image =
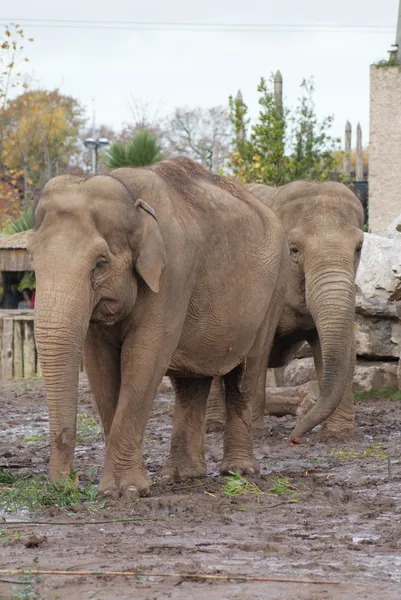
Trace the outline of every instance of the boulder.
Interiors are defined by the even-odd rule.
[[[385,359],[388,358],[397,360],[400,354],[401,342],[401,322],[393,318],[367,317],[356,313],[355,330],[356,348],[357,356],[361,357]]]
[[[356,366],[355,371],[353,385],[353,390],[356,392],[369,392],[373,390],[379,390],[387,388],[397,388],[397,362],[359,361]]]
[[[392,237],[373,234],[365,233],[360,263],[358,268],[356,280],[357,291],[362,297],[372,299],[378,299],[386,304],[389,301],[401,299],[401,237]]]
[[[353,390],[359,392],[369,391],[387,388],[397,387],[397,361],[388,362],[376,361],[358,361],[355,368]],[[307,382],[315,380],[316,376],[313,359],[307,358],[292,361],[285,369],[284,374],[284,386],[289,387],[306,384]]]

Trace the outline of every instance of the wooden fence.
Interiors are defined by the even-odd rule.
[[[30,310],[0,310],[0,379],[5,380],[24,378],[29,378],[41,376],[41,372],[34,337],[34,311]],[[80,371],[84,370],[82,362]]]

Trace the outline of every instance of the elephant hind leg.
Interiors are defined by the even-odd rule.
[[[176,397],[173,418],[173,427],[170,454],[163,470],[163,477],[175,481],[196,477],[201,477],[206,475],[205,453],[204,449],[206,404],[212,381],[212,377],[199,378],[171,377]]]
[[[226,420],[225,391],[223,377],[215,377],[213,380],[207,402],[206,421],[206,432],[219,431],[223,431],[225,426]]]

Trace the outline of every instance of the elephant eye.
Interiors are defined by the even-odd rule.
[[[107,265],[107,261],[105,260],[100,259],[96,262],[95,267],[96,268],[94,269],[99,270],[103,268]]]
[[[300,252],[298,247],[292,244],[290,246],[290,254],[293,261],[298,262],[300,257]]]

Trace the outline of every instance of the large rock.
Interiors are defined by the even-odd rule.
[[[382,300],[385,304],[389,301],[401,299],[401,236],[394,237],[365,233],[361,257],[356,279],[357,290],[360,295],[365,298]]]
[[[356,363],[353,388],[356,392],[377,390],[387,388],[397,387],[397,362],[359,361]],[[308,382],[316,379],[316,374],[312,358],[308,358],[293,360],[285,369],[284,374],[284,386],[294,386],[306,384]]]
[[[363,357],[383,359],[390,358],[398,358],[400,354],[401,342],[401,322],[393,318],[367,317],[356,313],[355,330],[356,348],[357,356]]]

